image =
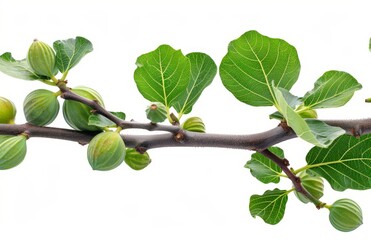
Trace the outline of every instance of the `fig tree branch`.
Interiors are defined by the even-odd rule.
[[[122,136],[127,146],[145,151],[149,149],[167,147],[212,147],[223,148],[244,149],[257,151],[261,151],[269,147],[279,143],[297,137],[291,128],[285,127],[281,125],[264,132],[252,134],[243,134],[239,135],[204,133],[200,133],[185,131],[176,126],[169,126],[160,124],[142,123],[138,123],[141,129],[146,129],[152,131],[162,131],[168,127],[178,130],[174,133],[169,133],[141,135],[127,134],[123,130]],[[34,126],[29,124],[0,124],[0,134],[5,135],[17,135],[25,132],[30,138],[37,137],[51,138],[65,140],[74,141],[83,144],[87,144],[98,132],[85,132],[60,128]],[[327,124],[343,128],[347,133],[355,136],[359,136],[364,134],[371,133],[371,119],[361,119],[357,120],[325,120]],[[146,128],[143,126],[151,126]]]

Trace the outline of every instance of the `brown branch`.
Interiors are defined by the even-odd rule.
[[[236,135],[226,134],[198,133],[180,130],[178,126],[171,126],[160,124],[142,123],[138,123],[139,128],[154,131],[163,131],[168,128],[179,130],[175,133],[170,133],[143,135],[133,135],[125,134],[124,130],[122,135],[125,142],[128,147],[135,147],[145,149],[149,149],[165,147],[214,147],[223,148],[244,149],[260,151],[276,144],[296,137],[296,134],[290,129],[284,129],[280,126],[274,128],[264,132],[253,134]],[[17,135],[24,132],[28,134],[30,138],[35,137],[41,137],[50,138],[73,141],[86,145],[97,132],[85,132],[67,129],[34,126],[29,124],[18,124],[12,125],[4,124],[0,124],[0,134]],[[327,120],[326,123],[343,128],[347,133],[358,136],[364,134],[371,133],[371,119],[362,119],[360,120]],[[183,133],[181,138],[175,136],[181,131]]]

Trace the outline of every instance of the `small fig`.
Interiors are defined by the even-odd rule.
[[[360,207],[357,203],[350,199],[339,199],[329,207],[330,212],[329,219],[333,227],[340,231],[347,232],[352,231],[359,227],[363,222],[362,211]]]
[[[147,107],[146,111],[147,119],[148,119],[153,123],[157,123],[165,121],[167,118],[167,113],[166,106],[163,104],[159,102],[156,102]]]
[[[126,152],[125,161],[128,166],[135,170],[141,170],[148,166],[151,162],[151,160],[147,152],[146,152],[142,154],[136,151],[135,149],[131,148],[127,148]]]
[[[296,110],[302,118],[316,118],[318,117],[317,113],[315,109],[307,108],[303,105],[300,105]]]
[[[120,165],[125,159],[126,149],[124,142],[118,132],[102,132],[97,135],[93,138],[89,144],[88,148],[87,153],[88,160],[93,170],[99,170],[104,171],[113,169]]]
[[[185,130],[195,132],[205,133],[205,126],[201,118],[197,117],[193,117],[189,118],[183,123],[181,127]]]
[[[52,77],[57,73],[55,54],[54,50],[47,44],[41,41],[35,40],[34,40],[29,49],[27,57],[27,60],[32,69],[34,70],[36,74],[43,76]]]
[[[77,130],[86,131],[101,131],[101,128],[97,127],[98,126],[89,125],[89,118],[91,114],[92,108],[82,103],[76,101],[70,100],[65,100],[63,104],[63,115],[66,122],[73,128]],[[96,101],[100,105],[104,107],[103,101],[99,93],[91,88],[81,86],[72,89],[71,91],[79,95],[88,99]]]
[[[27,95],[24,101],[23,106],[24,112],[27,122],[28,122],[34,125],[40,126],[44,126],[49,124],[54,121],[58,114],[60,106],[56,94],[48,90],[43,89],[39,89],[34,91]]]
[[[16,108],[12,101],[2,97],[0,97],[0,124],[13,124],[15,119],[16,112]]]
[[[0,138],[0,170],[3,170],[12,168],[16,166],[21,163],[24,159],[26,154],[27,149],[26,144],[26,136],[22,135],[17,135],[19,136],[4,136]]]
[[[312,176],[307,173],[304,171],[298,176],[300,177],[302,186],[314,197],[319,200],[323,195],[324,185],[323,179],[320,177],[316,176]],[[304,194],[297,192],[295,189],[294,193],[299,200],[304,203],[307,203],[311,201],[303,195]]]

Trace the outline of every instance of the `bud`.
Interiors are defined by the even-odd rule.
[[[26,144],[26,136],[20,135],[16,136],[4,136],[0,137],[0,170],[3,170],[12,168],[16,166],[21,163],[24,159],[26,154],[27,149]]]
[[[341,199],[336,201],[333,205],[329,207],[330,212],[329,219],[333,227],[340,231],[347,232],[352,231],[359,227],[363,222],[362,211],[360,207],[357,203],[350,199]]]
[[[300,177],[302,186],[314,197],[319,200],[323,195],[324,186],[323,179],[320,177],[316,176],[312,176],[307,173],[304,171],[298,176]],[[294,193],[299,200],[304,203],[306,203],[310,202],[310,200],[300,193],[295,190]]]
[[[196,132],[205,133],[205,126],[201,118],[197,117],[192,117],[190,118],[189,118],[183,123],[181,127],[185,130],[193,132]]]
[[[93,170],[99,170],[104,171],[113,169],[120,165],[125,159],[126,148],[124,142],[121,137],[119,133],[115,132],[102,132],[95,136],[89,144],[88,148],[87,153],[88,160]]]
[[[92,108],[82,103],[76,101],[70,100],[65,100],[63,104],[63,115],[66,122],[73,128],[77,130],[86,131],[101,131],[101,128],[97,127],[98,126],[89,125],[89,118],[91,114]],[[84,97],[91,100],[95,100],[98,104],[104,107],[104,103],[99,93],[91,88],[81,86],[72,89],[71,91],[75,93],[80,96]]]
[[[147,119],[148,119],[153,123],[157,123],[165,121],[167,117],[167,110],[164,104],[163,104],[159,102],[156,102],[147,107],[146,111]]]
[[[151,160],[147,152],[146,152],[142,154],[138,152],[134,149],[132,148],[128,148],[126,151],[125,161],[128,166],[135,170],[141,170],[148,166],[151,162]]]
[[[28,122],[34,125],[40,126],[44,126],[49,124],[54,121],[58,114],[60,106],[56,94],[48,90],[43,89],[39,89],[34,91],[27,95],[24,101],[23,106],[24,112],[27,122]]]
[[[12,101],[2,97],[0,97],[0,124],[13,124],[15,119],[16,112],[16,108]]]
[[[55,56],[55,52],[54,51],[50,46],[43,42],[36,40],[34,40],[29,49],[27,57],[28,62],[31,67],[35,72],[37,74],[43,76],[51,77],[55,75],[57,72]]]

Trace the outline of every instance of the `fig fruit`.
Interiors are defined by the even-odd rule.
[[[102,132],[97,135],[93,138],[89,144],[88,148],[87,153],[88,160],[93,170],[99,170],[104,171],[113,169],[120,165],[125,159],[126,149],[124,142],[121,137],[119,133],[115,132]]]
[[[340,231],[347,232],[352,231],[359,227],[363,222],[362,211],[360,207],[357,203],[350,199],[339,199],[329,207],[330,212],[329,219],[333,227]]]
[[[34,40],[29,49],[27,57],[27,60],[32,69],[34,70],[36,74],[43,76],[52,77],[58,72],[56,65],[55,53],[53,49],[47,44],[41,41],[35,40]]]
[[[23,135],[19,135],[17,136],[4,136],[0,137],[0,170],[3,170],[12,168],[18,165],[24,160],[26,153],[27,149],[26,144],[27,137]]]
[[[300,177],[302,186],[314,197],[319,200],[323,195],[324,187],[324,183],[322,178],[317,176],[312,176],[310,175],[304,171],[298,176]],[[295,189],[294,193],[299,200],[304,203],[307,203],[311,201],[303,195],[304,194],[297,192]]]
[[[56,94],[51,91],[43,89],[39,89],[34,91],[27,95],[24,101],[23,106],[24,112],[27,122],[28,122],[34,125],[40,126],[44,126],[49,124],[53,122],[57,116],[59,111],[60,106]]]
[[[92,108],[82,103],[76,101],[70,100],[65,100],[62,107],[63,111],[63,115],[66,122],[73,128],[77,130],[86,131],[101,131],[101,128],[93,125],[89,125],[89,118],[91,114]],[[104,107],[103,100],[98,92],[88,87],[80,86],[70,90],[80,96],[84,97],[88,99],[96,101],[100,105]]]
[[[16,108],[12,101],[9,100],[9,99],[2,97],[0,97],[0,124],[13,124],[15,119],[16,112]]]
[[[153,123],[157,123],[165,121],[167,118],[167,110],[165,105],[159,102],[156,102],[147,107],[146,111],[147,119],[148,119]]]
[[[151,162],[151,160],[147,152],[146,152],[142,154],[136,151],[135,149],[131,148],[127,148],[126,152],[125,161],[128,166],[135,170],[141,170],[148,166]]]
[[[190,117],[181,125],[182,129],[193,132],[196,132],[205,133],[205,126],[201,118],[197,117]]]

